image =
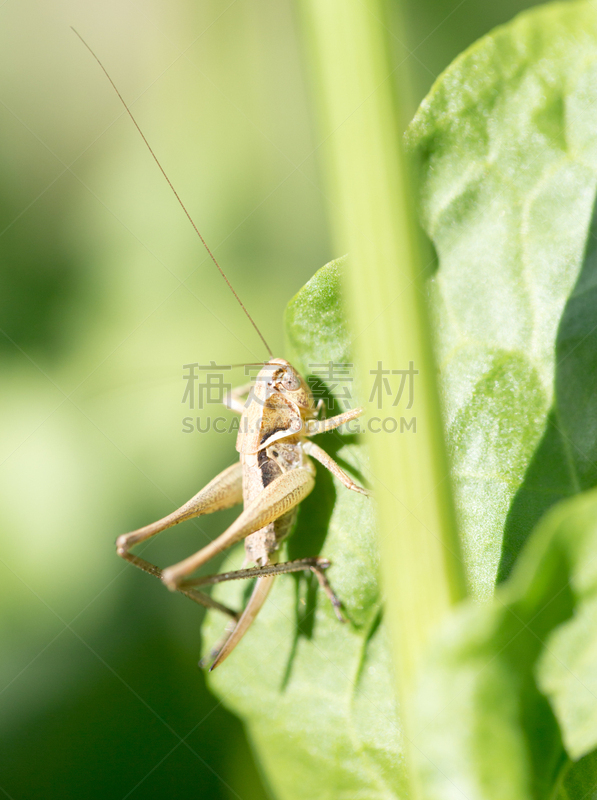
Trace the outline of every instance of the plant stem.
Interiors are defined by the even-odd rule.
[[[390,370],[414,368],[414,402],[408,410],[408,378],[399,404],[392,406],[401,377],[382,376],[393,382],[392,396],[386,395],[383,383],[368,410],[369,417],[382,417],[388,431],[369,435],[375,495],[379,509],[379,543],[388,622],[397,675],[405,732],[408,739],[408,707],[417,672],[434,629],[456,601],[465,595],[465,581],[459,549],[444,442],[422,275],[424,269],[418,244],[398,120],[408,106],[407,85],[402,74],[397,97],[389,55],[388,28],[391,24],[398,40],[405,40],[395,18],[390,24],[385,0],[305,0],[307,28],[315,56],[315,79],[321,111],[333,235],[338,252],[349,252],[347,291],[354,336],[355,355],[363,385],[370,393],[378,363]],[[405,428],[413,417],[417,431]],[[383,408],[376,407],[381,395]]]

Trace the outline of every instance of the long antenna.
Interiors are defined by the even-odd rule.
[[[207,252],[231,291],[261,339],[271,357],[273,357],[273,353],[255,322],[244,305],[201,234],[153,150],[127,104],[101,61],[92,49],[74,27],[70,27],[97,62],[112,86],[130,118],[141,136],[150,153],[168,184]]]

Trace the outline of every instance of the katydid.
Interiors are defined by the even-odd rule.
[[[313,572],[332,604],[339,620],[344,621],[340,605],[324,574],[331,561],[318,556],[279,563],[277,557],[280,545],[293,529],[298,504],[312,491],[315,481],[315,469],[312,459],[317,460],[349,489],[362,494],[368,494],[323,449],[309,439],[313,436],[333,429],[360,416],[364,409],[356,408],[327,419],[320,418],[322,403],[316,404],[312,393],[304,379],[290,363],[274,356],[263,335],[236,293],[196,226],[103,64],[79,34],[75,32],[96,60],[107,77],[212,260],[260,337],[269,354],[254,382],[231,391],[224,401],[227,407],[241,416],[236,446],[240,460],[223,471],[184,505],[161,520],[118,537],[116,552],[130,563],[161,579],[170,590],[180,592],[204,606],[220,610],[233,620],[223,639],[212,651],[211,670],[222,663],[243,637],[266,600],[277,575],[305,570]],[[130,552],[134,546],[182,521],[241,504],[245,506],[237,519],[215,540],[181,562],[162,570]],[[229,580],[257,578],[252,594],[243,611],[239,614],[198,589]],[[196,578],[191,575],[218,554],[243,539],[245,543],[245,566],[241,570]]]

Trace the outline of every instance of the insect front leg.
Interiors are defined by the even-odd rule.
[[[308,436],[312,436],[327,432],[361,416],[366,409],[360,407],[358,408],[349,410],[341,414],[325,419],[318,420],[316,419],[308,420],[305,424],[305,428],[303,435]]]
[[[314,485],[313,473],[307,469],[295,469],[276,478],[247,506],[231,526],[215,540],[190,557],[163,571],[163,582],[172,590],[176,590],[185,577],[213,558],[217,554],[277,519],[297,505],[310,493]]]
[[[369,492],[365,489],[354,482],[350,477],[335,461],[326,451],[313,442],[304,442],[304,451],[318,461],[336,477],[350,490],[369,496]]]

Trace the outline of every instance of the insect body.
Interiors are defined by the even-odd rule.
[[[312,571],[334,606],[338,618],[343,621],[338,601],[323,572],[331,564],[326,558],[312,557],[278,564],[277,556],[280,544],[291,531],[298,504],[313,490],[315,475],[313,458],[333,473],[348,489],[365,494],[366,490],[356,484],[324,450],[309,439],[314,435],[332,430],[362,414],[364,409],[354,409],[328,419],[319,419],[322,403],[316,406],[311,392],[303,378],[287,361],[275,358],[261,333],[228,280],[179,197],[125,102],[103,65],[82,38],[77,34],[98,62],[117,94],[214,263],[268,350],[271,359],[264,363],[255,383],[234,389],[226,399],[226,405],[241,416],[236,448],[240,455],[239,462],[227,468],[183,506],[163,519],[119,537],[117,541],[117,553],[134,565],[162,579],[169,589],[181,592],[202,605],[220,610],[232,618],[232,624],[223,640],[213,649],[211,670],[221,663],[234,649],[262,607],[277,575],[305,570]],[[212,542],[193,555],[163,571],[131,552],[132,547],[184,520],[235,506],[243,502],[244,509],[232,525]],[[240,614],[213,599],[198,588],[230,580],[256,578],[254,590],[244,610]],[[245,565],[241,570],[198,578],[191,577],[194,572],[222,551],[245,539]]]
[[[360,415],[363,409],[355,409],[331,418],[320,420],[311,392],[298,372],[284,359],[270,359],[260,372],[255,385],[234,390],[227,399],[228,407],[242,415],[236,447],[241,456],[239,462],[226,469],[181,508],[159,521],[117,539],[118,553],[135,565],[160,577],[170,589],[181,591],[203,605],[218,608],[231,616],[236,623],[223,642],[214,651],[212,669],[225,659],[240,640],[260,610],[278,574],[306,570],[314,572],[341,620],[340,604],[330,587],[323,572],[331,563],[326,559],[315,557],[277,564],[277,552],[281,543],[291,530],[298,504],[313,490],[315,471],[311,458],[318,460],[351,490],[366,494],[366,490],[356,484],[322,448],[309,440],[311,436],[331,430]],[[163,571],[130,553],[131,547],[184,520],[236,505],[243,501],[244,510],[230,527],[212,542],[187,559]],[[257,577],[255,588],[241,616],[198,591],[198,587],[235,579]],[[222,574],[190,579],[192,573],[219,553],[242,539],[245,539],[245,561],[258,566]],[[246,404],[240,399],[248,393]]]

